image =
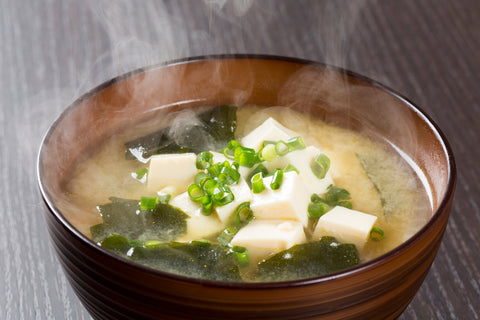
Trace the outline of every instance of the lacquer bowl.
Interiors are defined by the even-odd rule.
[[[45,207],[45,215],[52,241],[66,275],[78,297],[95,319],[378,319],[390,319],[398,317],[416,294],[434,260],[446,227],[454,193],[456,174],[452,152],[443,134],[430,117],[409,101],[390,89],[370,79],[348,71],[319,63],[284,57],[249,55],[223,55],[191,58],[143,68],[116,78],[90,91],[67,108],[49,129],[41,146],[38,159],[38,180]],[[59,209],[58,202],[65,201],[64,186],[72,168],[87,155],[95,145],[113,133],[135,123],[176,110],[219,104],[273,106],[286,106],[355,130],[366,130],[382,137],[400,150],[420,168],[430,189],[433,205],[433,214],[426,224],[408,240],[393,250],[375,259],[338,273],[296,281],[264,283],[228,283],[188,278],[151,269],[124,259],[100,247],[76,229]]]

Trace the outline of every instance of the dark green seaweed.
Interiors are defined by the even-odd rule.
[[[179,243],[173,242],[150,248],[140,247],[135,248],[131,256],[132,260],[151,267],[165,271],[190,277],[221,281],[229,281],[238,282],[242,281],[239,271],[237,261],[228,248],[206,241],[193,241],[189,243]]]
[[[131,240],[123,236],[116,234],[111,234],[101,241],[100,245],[106,249],[134,261],[152,268],[181,275],[204,279],[223,281],[232,281],[237,282],[242,281],[239,271],[238,262],[229,249],[217,244],[202,240],[192,241],[188,243],[170,242],[161,242],[155,243],[136,240]]]
[[[164,203],[158,202],[154,210],[140,210],[140,201],[110,197],[111,202],[97,207],[103,219],[102,223],[92,226],[91,231],[93,241],[99,242],[111,234],[117,234],[132,239],[143,239],[163,241],[171,241],[186,233],[186,220],[188,216],[180,210]]]
[[[338,242],[332,237],[323,237],[318,241],[293,246],[289,249],[283,251],[262,262],[258,266],[257,277],[262,281],[287,281],[315,277],[339,271],[359,264],[360,260],[358,252],[356,248],[353,244],[342,244]]]
[[[236,113],[237,107],[221,105],[208,110],[198,115],[198,122],[189,126],[181,127],[181,141],[177,141],[170,136],[170,127],[162,129],[150,134],[125,143],[126,151],[126,158],[132,160],[137,159],[142,160],[156,154],[193,152],[198,153],[207,150],[220,150],[224,148],[230,140],[234,139],[234,135],[236,128]]]

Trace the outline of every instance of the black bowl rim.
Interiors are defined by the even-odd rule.
[[[41,196],[51,214],[72,234],[94,249],[140,271],[176,280],[204,286],[247,290],[272,289],[313,285],[334,280],[338,278],[344,278],[385,263],[407,250],[426,232],[433,227],[442,215],[448,214],[447,210],[449,195],[454,193],[457,176],[455,161],[451,146],[442,131],[429,115],[411,101],[396,91],[370,78],[346,69],[320,62],[295,57],[261,54],[218,54],[216,55],[204,55],[177,59],[159,63],[137,69],[115,77],[95,87],[81,96],[65,109],[52,124],[43,137],[37,157],[37,181]],[[228,282],[200,279],[178,275],[151,268],[137,263],[117,255],[101,247],[79,231],[63,216],[50,197],[43,185],[42,158],[42,152],[50,137],[64,117],[83,101],[96,94],[100,91],[120,81],[139,74],[161,68],[170,67],[175,65],[214,60],[229,60],[227,59],[272,60],[307,65],[331,70],[363,81],[387,93],[400,100],[420,117],[429,127],[436,136],[442,146],[447,159],[449,169],[446,189],[442,199],[437,209],[426,224],[407,240],[395,248],[376,258],[347,269],[338,272],[316,277],[296,280],[276,282]]]

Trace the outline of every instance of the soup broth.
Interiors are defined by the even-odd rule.
[[[405,241],[423,226],[432,214],[432,207],[428,191],[412,167],[386,142],[310,117],[306,114],[281,107],[266,108],[255,106],[242,106],[236,111],[237,123],[235,137],[238,141],[271,117],[303,138],[305,145],[321,149],[331,160],[330,173],[335,186],[348,190],[353,209],[377,217],[375,225],[385,232],[382,241],[367,241],[363,247],[357,248],[360,261],[364,262],[377,257],[391,250]],[[70,222],[87,237],[91,237],[91,227],[103,222],[98,207],[111,201],[111,197],[127,199],[137,199],[158,196],[157,191],[150,188],[143,178],[136,174],[136,170],[149,166],[146,162],[125,159],[125,143],[164,127],[181,127],[195,116],[188,110],[179,117],[174,114],[147,122],[118,133],[103,143],[91,157],[77,166],[73,171],[67,187],[68,193],[68,202],[61,208]],[[240,273],[244,281],[259,281],[256,277],[256,263],[251,263],[248,267],[240,268]],[[305,228],[307,241],[311,241],[312,231],[316,221],[310,221],[310,228]],[[187,229],[187,234],[173,240],[176,241],[192,241]],[[215,244],[218,234],[206,238]]]

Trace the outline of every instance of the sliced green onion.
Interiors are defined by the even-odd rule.
[[[250,167],[254,167],[252,166],[259,162],[259,161],[258,157],[254,149],[243,147],[240,146],[235,149],[234,158],[235,156],[235,161],[237,161],[241,166]]]
[[[324,154],[319,154],[314,160],[311,164],[311,169],[317,178],[322,179],[324,178],[330,167],[330,159]]]
[[[200,246],[209,245],[212,243],[209,240],[205,239],[198,239],[190,241],[190,244],[196,246]]]
[[[253,212],[250,207],[250,202],[243,202],[236,208],[235,213],[235,217],[236,221],[239,226],[243,226],[247,224],[253,217]]]
[[[229,187],[223,186],[224,187],[219,187],[214,190],[211,197],[213,203],[218,206],[224,206],[229,203],[230,203],[234,200],[234,196]]]
[[[276,169],[273,174],[272,180],[271,181],[270,186],[272,190],[275,190],[279,189],[282,183],[283,179],[283,170],[279,169]]]
[[[234,160],[234,149],[228,149],[227,147],[223,149],[223,154],[227,159]]]
[[[220,162],[213,165],[208,168],[207,169],[208,174],[212,177],[217,177],[220,173],[221,170],[223,166]]]
[[[299,173],[299,172],[297,168],[291,164],[289,164],[282,170],[285,172],[295,171],[298,175]]]
[[[201,170],[209,168],[213,163],[213,155],[211,152],[205,151],[200,153],[199,153],[196,158],[196,168]]]
[[[330,204],[333,205],[337,204],[340,200],[347,200],[351,199],[351,196],[349,192],[345,189],[336,186],[332,184],[327,187],[327,193],[325,196],[325,201]]]
[[[219,180],[223,183],[229,185],[233,185],[231,184],[239,183],[238,182],[240,178],[240,173],[236,170],[230,167],[223,167],[220,174],[219,175]]]
[[[231,249],[231,251],[235,257],[240,267],[245,267],[249,265],[249,259],[248,252],[247,248],[239,246],[233,246]]]
[[[158,197],[141,197],[140,204],[140,209],[143,210],[151,210],[155,209],[158,199]]]
[[[194,179],[194,183],[200,186],[204,186],[203,185],[206,181],[211,179],[211,177],[207,174],[203,172],[200,172],[196,174]]]
[[[241,146],[241,144],[235,140],[230,140],[227,145],[227,148],[232,149],[234,149]]]
[[[273,144],[268,144],[259,151],[258,156],[261,161],[268,161],[270,162],[277,158],[277,154],[275,150],[275,145]]]
[[[268,174],[268,170],[267,169],[263,164],[259,164],[249,173],[246,179],[246,181],[250,188],[252,188],[251,184],[251,180],[254,175],[260,172],[262,172],[263,176],[265,176]]]
[[[239,163],[234,161],[233,163],[232,161],[231,167],[232,167],[236,170],[238,171],[239,169],[239,165],[240,167]]]
[[[304,143],[302,138],[300,136],[289,139],[287,142],[287,144],[291,151],[305,149],[306,147],[305,143]]]
[[[314,203],[321,202],[324,200],[320,198],[321,197],[316,194],[312,194],[310,200],[310,201]]]
[[[155,248],[159,247],[162,243],[160,241],[156,240],[149,240],[151,241],[146,241],[144,244],[145,247],[148,248]]]
[[[188,188],[187,192],[191,200],[196,201],[201,201],[202,197],[203,197],[204,193],[202,189],[199,185],[195,184],[191,184]]]
[[[311,219],[317,219],[319,218],[331,209],[331,207],[326,204],[321,202],[316,202],[318,203],[310,203],[308,207],[308,217]]]
[[[135,171],[136,179],[140,180],[145,177],[145,175],[148,173],[148,169],[144,167],[142,168],[140,168]]]
[[[203,186],[203,189],[207,194],[212,195],[215,189],[219,187],[220,185],[220,184],[217,180],[213,179],[210,179],[205,182]]]
[[[275,145],[276,143],[276,141],[270,140],[264,140],[263,143],[262,147],[264,147],[268,145]]]
[[[275,144],[275,151],[279,156],[283,156],[289,153],[290,151],[289,147],[286,142],[285,142],[281,140]]]
[[[339,206],[345,207],[349,209],[352,209],[353,207],[353,206],[352,202],[348,201],[340,201],[336,204]]]
[[[235,158],[234,156],[236,148],[242,146],[237,141],[233,140],[231,140],[227,145],[227,147],[223,149],[223,153],[226,158],[232,160],[236,159]]]
[[[374,241],[381,241],[383,238],[384,240],[384,231],[378,227],[373,227],[370,232],[370,238]]]
[[[158,202],[165,204],[168,204],[171,198],[171,195],[169,194],[159,194],[158,198]]]
[[[211,214],[213,210],[213,204],[212,200],[209,195],[205,195],[200,199],[201,207],[201,211],[203,215],[207,216]]]
[[[256,193],[261,193],[265,188],[265,186],[263,182],[263,173],[261,172],[256,173],[251,179],[251,183],[253,192]]]
[[[217,237],[218,242],[224,246],[228,246],[228,245],[238,231],[238,228],[234,226],[232,226],[223,230],[221,234]]]

